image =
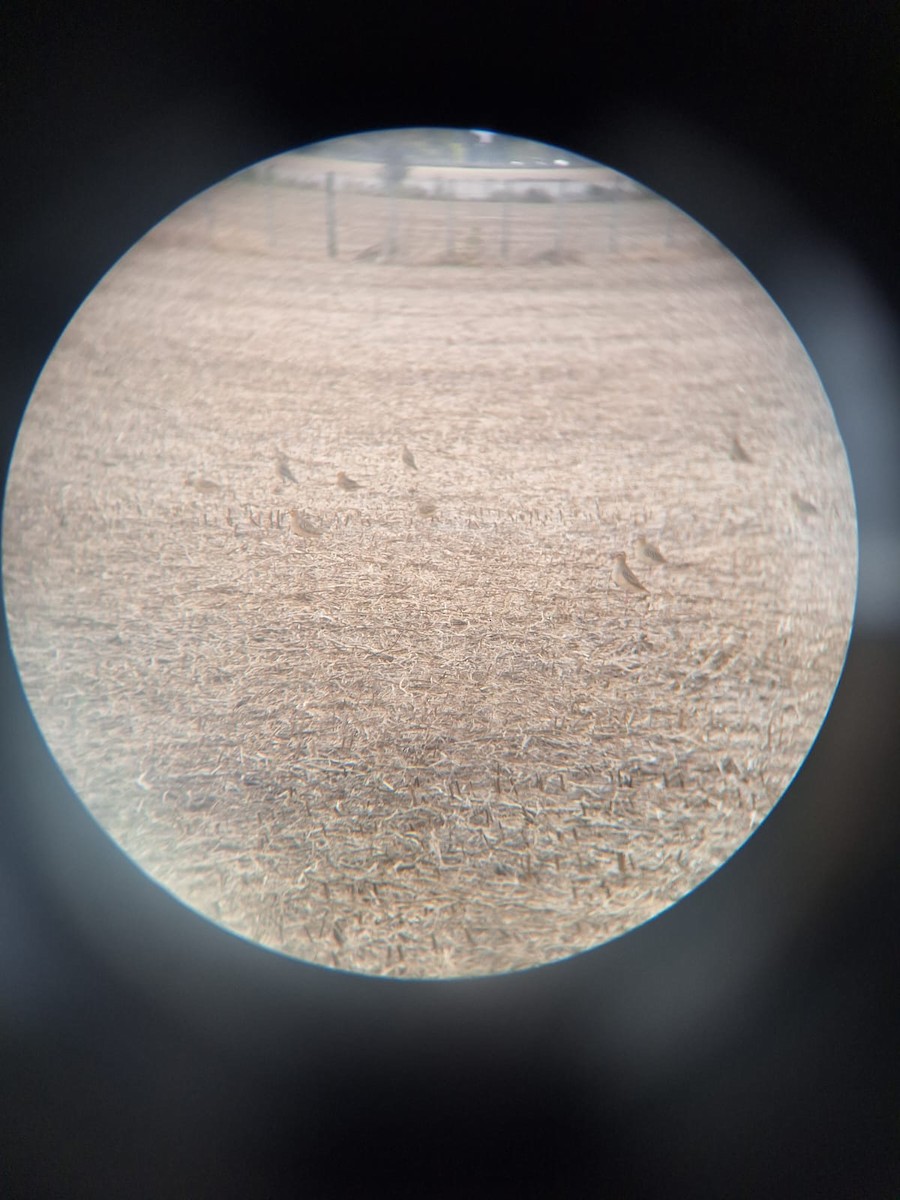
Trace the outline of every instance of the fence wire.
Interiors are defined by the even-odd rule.
[[[596,264],[611,256],[662,258],[697,252],[708,239],[703,229],[673,206],[608,171],[601,183],[584,170],[565,176],[558,173],[519,175],[474,169],[415,168],[401,184],[386,183],[376,164],[347,164],[348,169],[288,171],[266,163],[204,194],[191,208],[192,237],[289,257],[413,265],[490,266]]]

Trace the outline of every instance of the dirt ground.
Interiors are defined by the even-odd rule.
[[[856,515],[844,452],[813,368],[773,304],[725,250],[654,199],[573,205],[565,215],[566,259],[541,254],[558,233],[551,205],[511,204],[509,260],[498,262],[498,204],[456,205],[460,261],[446,262],[446,205],[405,197],[391,216],[383,197],[338,193],[339,257],[325,256],[322,192],[236,180],[180,210],[119,263],[76,314],[44,371],[21,430],[5,500],[3,573],[10,633],[23,684],[51,750],[89,810],[145,871],[202,914],[264,945],[328,966],[398,976],[449,976],[517,969],[589,948],[646,920],[691,890],[742,844],[783,793],[818,731],[843,665],[855,595]],[[613,553],[621,550],[650,592],[646,599],[609,587]],[[651,568],[634,556],[644,532],[671,562]],[[374,255],[390,220],[398,221],[398,258]],[[290,531],[291,507],[322,529],[309,539]],[[341,469],[364,485],[352,493],[335,486]],[[281,480],[275,466],[282,451],[298,483]]]

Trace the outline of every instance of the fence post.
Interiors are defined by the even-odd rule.
[[[206,219],[207,233],[208,238],[211,242],[214,236],[215,216],[214,205],[212,195],[212,189],[208,189],[204,195],[204,210]]]
[[[619,244],[620,190],[616,187],[613,192],[612,209],[609,222],[609,243],[608,247],[610,252],[614,253],[618,252]]]
[[[275,239],[274,205],[275,201],[274,192],[274,170],[271,166],[264,179],[266,227],[267,244],[270,251],[274,249]]]
[[[455,199],[454,184],[452,180],[448,180],[446,191],[447,198],[445,211],[446,225],[446,254],[448,259],[455,259],[455,238],[456,234],[455,223]]]
[[[338,253],[338,247],[335,209],[334,186],[334,172],[327,172],[325,183],[326,232],[327,240],[327,253],[330,258],[336,258]]]
[[[564,183],[560,179],[557,189],[557,196],[555,204],[555,226],[554,251],[557,256],[561,255],[563,249],[564,231]]]
[[[386,245],[386,254],[389,259],[395,258],[397,254],[397,230],[398,216],[397,199],[398,187],[397,183],[392,181],[389,185],[389,198],[388,225]]]

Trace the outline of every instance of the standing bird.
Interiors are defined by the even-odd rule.
[[[819,511],[817,507],[811,502],[805,499],[796,492],[792,492],[791,496],[795,507],[799,513],[809,516],[817,515]]]
[[[404,445],[402,451],[402,460],[405,465],[413,470],[417,470],[417,465],[412,451],[408,447]]]
[[[641,562],[652,566],[666,564],[668,560],[664,557],[656,546],[648,541],[645,537],[641,536],[636,539],[636,557]]]
[[[280,455],[276,467],[278,475],[283,482],[288,483],[298,484],[298,481],[293,473],[286,457]]]
[[[220,490],[220,485],[204,477],[199,476],[193,472],[185,477],[184,482],[186,486],[191,486],[200,491],[208,494]]]
[[[319,537],[323,532],[321,528],[313,523],[309,518],[299,513],[295,508],[290,511],[290,517],[291,527],[294,533],[298,536],[307,538],[312,537]]]
[[[614,555],[614,566],[612,572],[612,581],[616,586],[629,593],[639,595],[648,595],[648,590],[636,577],[627,565],[624,552],[619,552]]]
[[[744,448],[736,435],[733,438],[730,454],[731,459],[736,462],[746,463],[750,463],[752,460]]]
[[[343,471],[338,471],[336,481],[338,486],[345,491],[354,491],[359,489],[362,485],[358,482],[350,477]]]

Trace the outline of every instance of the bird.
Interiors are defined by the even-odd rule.
[[[435,501],[428,499],[423,499],[417,502],[417,511],[421,516],[432,517],[436,514],[437,508]]]
[[[408,447],[404,445],[402,451],[402,460],[405,465],[413,470],[417,470],[417,465],[412,451]]]
[[[291,509],[290,515],[291,528],[296,535],[303,537],[320,537],[323,532],[321,528],[313,523],[308,517],[299,513],[296,509]]]
[[[282,481],[297,484],[299,483],[292,471],[288,461],[285,456],[280,456],[276,466],[277,472]]]
[[[210,480],[192,473],[185,477],[184,481],[186,485],[191,486],[202,492],[209,493],[220,490],[220,485]]]
[[[359,489],[362,485],[358,482],[350,477],[343,471],[338,471],[336,481],[338,486],[346,491],[354,491]]]
[[[811,502],[805,499],[796,492],[792,492],[791,496],[794,504],[798,512],[804,515],[817,515],[819,511],[817,507]]]
[[[612,572],[612,580],[615,585],[623,590],[633,594],[642,595],[648,595],[648,590],[636,577],[627,565],[624,552],[619,552],[614,555],[614,566]]]
[[[641,536],[636,539],[636,549],[635,553],[638,560],[649,565],[658,565],[665,564],[669,561],[664,557],[656,546],[648,541],[645,537]]]
[[[731,459],[736,462],[750,463],[752,460],[742,445],[737,436],[734,436],[730,452]]]

